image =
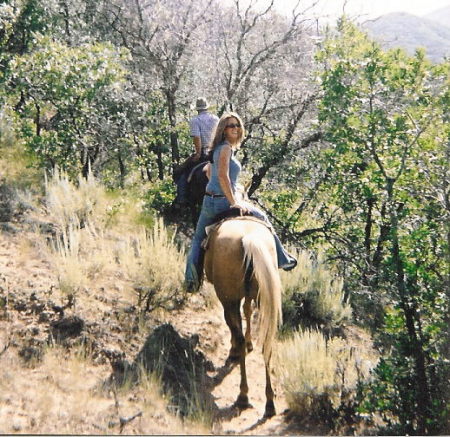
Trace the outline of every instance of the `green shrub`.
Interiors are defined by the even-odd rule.
[[[174,183],[171,178],[167,178],[163,180],[159,180],[153,184],[144,197],[144,208],[147,210],[153,210],[158,212],[162,212],[167,211],[174,199],[176,194],[176,187]]]
[[[402,313],[394,308],[386,313],[384,329],[384,335],[391,335],[391,347],[372,372],[373,379],[364,385],[363,395],[360,410],[365,413],[382,417],[383,424],[379,429],[379,434],[390,435],[447,435],[450,430],[450,398],[448,392],[448,382],[450,378],[450,362],[439,353],[437,341],[433,341],[430,345],[423,345],[427,357],[425,371],[427,388],[430,396],[430,401],[426,411],[421,411],[418,401],[419,396],[424,396],[420,391],[423,387],[418,381],[416,364],[411,353],[412,349],[409,337],[400,329],[404,323]],[[418,431],[420,414],[426,417],[426,426],[425,433]],[[436,319],[432,335],[444,337]]]
[[[283,312],[284,328],[296,328],[300,326],[306,328],[319,328],[330,334],[346,321],[350,320],[352,313],[350,305],[344,301],[343,280],[327,267],[320,255],[316,261],[308,252],[300,252],[297,254],[298,260],[298,267],[290,272],[281,274],[284,289]]]

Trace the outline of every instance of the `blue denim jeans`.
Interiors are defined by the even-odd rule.
[[[186,283],[192,283],[197,286],[199,282],[199,277],[197,271],[199,261],[202,249],[201,244],[206,236],[205,228],[213,223],[216,215],[230,208],[228,200],[224,197],[216,197],[204,196],[201,212],[198,221],[196,229],[188,256],[185,274],[185,279]],[[296,263],[295,259],[286,252],[276,234],[274,234],[278,263],[278,267],[284,267]],[[270,223],[266,215],[259,209],[248,203],[243,203],[247,208],[252,211],[253,215],[269,224]]]
[[[176,183],[177,187],[177,193],[176,197],[175,202],[182,203],[187,203],[188,201],[188,177],[189,173],[190,172],[186,171],[185,172],[181,174]]]

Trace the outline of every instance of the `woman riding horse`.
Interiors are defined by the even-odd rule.
[[[205,227],[213,223],[216,216],[231,208],[238,208],[242,214],[249,213],[264,221],[271,226],[267,217],[263,212],[249,203],[237,199],[236,192],[237,181],[241,170],[241,164],[233,154],[239,148],[245,135],[242,119],[235,113],[225,113],[220,119],[215,131],[209,150],[209,154],[211,161],[209,179],[202,205],[201,211],[187,260],[185,275],[185,287],[188,292],[197,291],[200,286],[203,268],[201,244],[206,235]],[[289,271],[296,266],[297,261],[285,251],[277,235],[273,233],[277,255],[278,267]]]

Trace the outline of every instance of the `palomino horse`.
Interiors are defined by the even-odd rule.
[[[220,226],[210,232],[205,258],[205,270],[207,279],[213,284],[217,295],[223,306],[226,322],[231,332],[231,348],[228,360],[240,363],[241,374],[240,393],[235,404],[240,410],[250,407],[248,399],[248,388],[245,362],[246,352],[252,351],[251,328],[252,299],[259,305],[259,338],[263,346],[266,380],[266,395],[265,418],[275,415],[274,394],[271,384],[269,365],[272,351],[272,347],[279,323],[281,323],[281,283],[277,266],[277,259],[274,238],[271,232],[264,223],[253,218],[235,218],[223,222]],[[244,299],[244,312],[246,320],[246,332],[244,337],[242,329],[241,308],[241,299]]]

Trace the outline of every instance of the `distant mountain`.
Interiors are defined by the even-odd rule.
[[[445,7],[444,7],[422,17],[439,23],[441,23],[440,24],[450,28],[450,5]]]
[[[438,11],[425,17],[418,17],[414,15],[402,12],[386,14],[374,20],[370,20],[363,23],[363,27],[373,39],[377,40],[386,48],[401,47],[411,54],[419,47],[425,48],[428,58],[434,62],[441,62],[445,56],[450,56],[450,27],[441,23],[441,20],[431,19],[429,17],[439,13],[442,19],[450,24],[450,19],[445,19],[445,14],[450,14],[450,7]]]

